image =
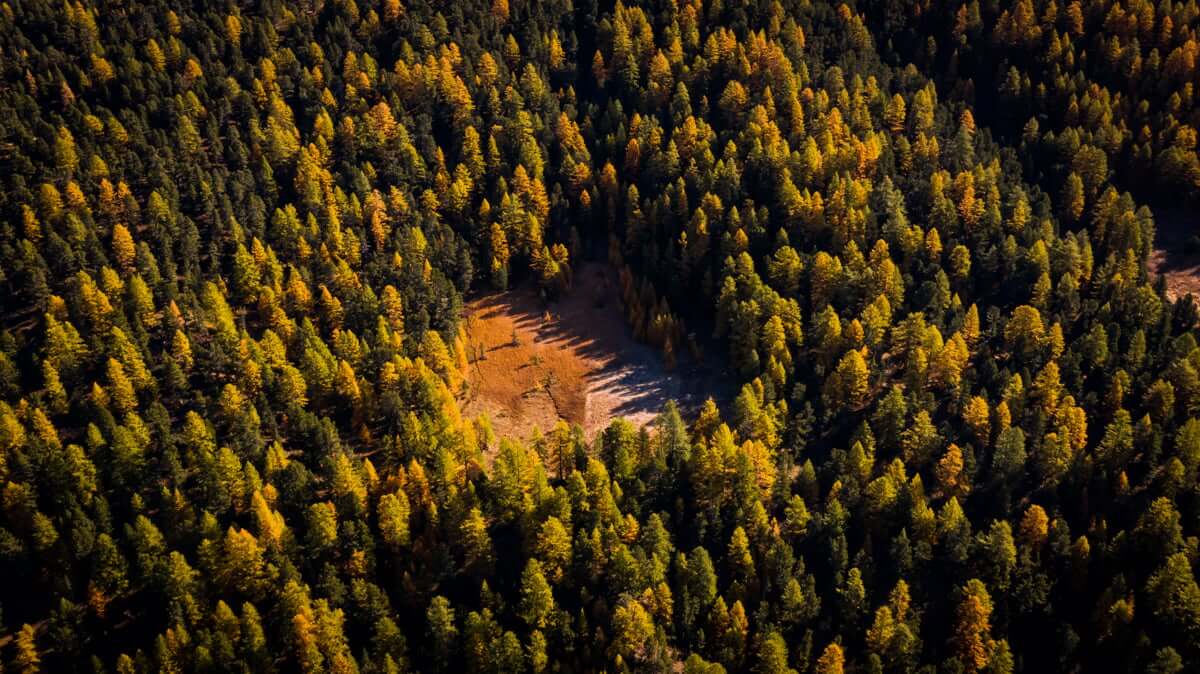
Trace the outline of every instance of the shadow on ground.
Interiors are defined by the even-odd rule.
[[[1161,275],[1165,277],[1167,294],[1170,299],[1176,299],[1186,294],[1200,296],[1200,238],[1200,212],[1180,207],[1172,208],[1159,208],[1154,210],[1156,229],[1154,247],[1146,264],[1151,275]]]

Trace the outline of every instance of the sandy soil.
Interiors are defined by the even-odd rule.
[[[658,350],[635,342],[622,313],[616,273],[605,265],[592,263],[577,269],[572,290],[555,302],[543,302],[530,286],[476,297],[467,303],[465,320],[470,364],[469,385],[462,405],[465,415],[488,414],[498,435],[528,438],[536,427],[547,432],[561,419],[581,425],[589,440],[617,417],[624,417],[640,427],[653,420],[667,400],[674,399],[685,413],[693,411],[711,394],[719,403],[727,398],[728,378],[718,368],[682,358],[676,370],[668,373]]]

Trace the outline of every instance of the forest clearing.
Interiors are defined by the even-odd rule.
[[[576,272],[573,288],[557,300],[544,302],[533,285],[476,297],[467,303],[465,326],[469,363],[468,384],[463,409],[471,417],[486,412],[500,437],[529,437],[535,428],[547,433],[561,419],[581,426],[589,441],[616,417],[623,417],[639,428],[652,421],[667,401],[674,399],[686,413],[720,390],[718,369],[685,356],[673,371],[667,371],[661,354],[650,346],[636,342],[623,316],[616,273],[606,265],[588,262]]]

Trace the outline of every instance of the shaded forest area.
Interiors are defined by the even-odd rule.
[[[198,3],[7,0],[0,4],[0,566],[0,656],[7,671],[156,672],[849,672],[1182,671],[1200,660],[1200,355],[1193,298],[1174,299],[1146,270],[1156,231],[1150,207],[1196,199],[1196,0],[960,1],[683,0],[659,3],[347,0]],[[588,265],[608,265],[630,334],[671,368],[702,349],[729,368],[730,396],[702,403],[688,424],[671,401],[644,428],[616,419],[590,437],[576,424],[498,438],[491,420],[462,413],[473,356],[463,297],[534,285],[551,303],[572,295]]]

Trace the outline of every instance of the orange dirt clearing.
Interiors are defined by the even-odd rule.
[[[469,416],[488,415],[499,437],[529,438],[536,428],[546,433],[561,419],[580,425],[589,441],[615,418],[623,416],[640,428],[654,419],[667,401],[674,399],[685,412],[696,409],[709,394],[721,402],[727,377],[716,368],[683,359],[674,372],[667,372],[659,350],[635,342],[623,316],[616,273],[604,264],[586,264],[576,270],[573,288],[556,301],[544,302],[534,288],[528,286],[474,298],[468,302],[464,321],[470,373],[462,410]]]

